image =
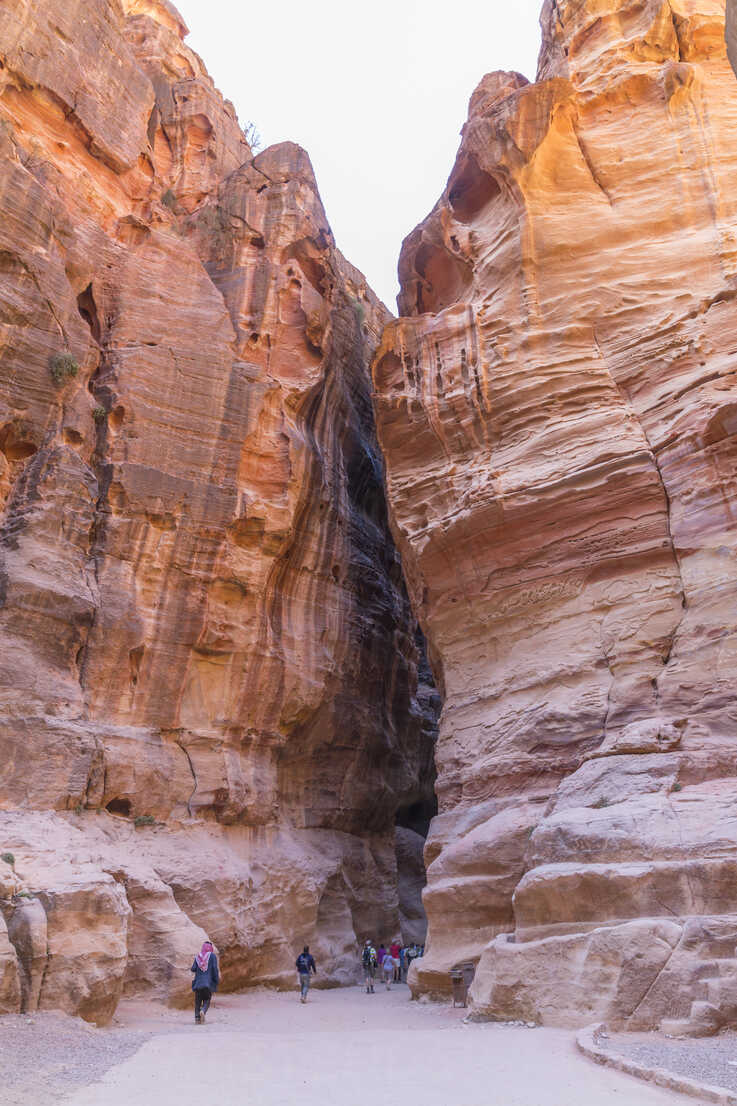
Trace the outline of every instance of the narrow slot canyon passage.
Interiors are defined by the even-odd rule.
[[[295,954],[308,942],[320,966],[319,987],[350,985],[360,978],[363,941],[425,945],[423,845],[434,808],[434,748],[440,709],[389,521],[371,394],[370,361],[390,314],[334,244],[308,155],[291,142],[256,153],[166,4],[93,0],[98,19],[87,43],[51,0],[44,0],[11,42],[7,12],[0,16],[0,60],[21,82],[0,85],[2,172],[0,439],[0,707],[3,763],[0,796],[0,1014],[63,1011],[101,1027],[112,1023],[122,1002],[141,999],[177,1009],[190,1003],[192,953],[209,937],[222,964],[222,992],[293,986]],[[85,90],[50,127],[44,106],[65,72],[78,72]],[[91,56],[119,56],[125,108],[105,69],[90,68]],[[27,69],[29,57],[44,57],[38,72]]]
[[[673,1102],[665,1090],[623,1081],[629,1058],[669,1060],[669,1080],[714,1066],[725,1088],[737,1092],[726,1054],[737,1028],[737,771],[737,528],[737,248],[733,165],[737,152],[737,95],[720,5],[707,0],[560,0],[542,5],[538,73],[488,72],[472,92],[457,154],[436,204],[401,245],[396,318],[336,245],[308,153],[290,140],[259,149],[187,40],[187,27],[169,0],[7,0],[0,9],[0,1056],[13,1106],[126,1102],[156,1082],[161,1106],[187,1093],[258,1102],[486,1103],[491,1092],[506,1106]],[[412,947],[413,965],[400,981],[364,959],[366,945]]]

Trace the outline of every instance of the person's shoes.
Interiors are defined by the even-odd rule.
[[[195,1017],[195,1024],[197,1024],[197,1025],[201,1024],[201,1020],[200,1017]]]
[[[201,1016],[200,1023],[205,1025],[206,1017],[205,1013],[202,1013]]]
[[[300,999],[301,1003],[306,1003],[306,998],[305,996],[301,996]]]

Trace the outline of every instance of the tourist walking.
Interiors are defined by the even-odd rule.
[[[400,956],[400,947],[399,943],[396,939],[390,946],[390,951],[393,963],[393,982],[397,983],[401,983]]]
[[[192,982],[192,988],[194,992],[194,1011],[196,1024],[204,1024],[212,996],[217,989],[220,979],[217,956],[211,941],[207,940],[202,943],[200,953],[195,956],[191,969],[194,974]]]
[[[393,959],[389,950],[386,950],[383,960],[381,963],[385,983],[387,991],[391,989],[391,984],[394,974],[394,964]]]
[[[316,974],[316,966],[315,961],[309,950],[309,946],[304,946],[302,953],[296,958],[296,966],[299,977],[300,989],[300,1001],[306,1004],[311,978],[311,973]]]
[[[377,960],[377,954],[371,943],[370,939],[366,939],[362,954],[362,963],[366,989],[366,993],[374,993],[374,981],[376,972]]]
[[[377,960],[379,968],[383,970],[383,962],[387,951],[382,941],[377,951]]]

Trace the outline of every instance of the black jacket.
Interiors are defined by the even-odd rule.
[[[212,992],[216,992],[219,982],[219,971],[216,953],[212,952],[209,958],[207,968],[204,972],[198,967],[196,957],[192,964],[191,971],[195,973],[192,983],[192,990],[196,990],[206,988]]]

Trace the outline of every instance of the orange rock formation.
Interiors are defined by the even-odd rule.
[[[735,542],[737,277],[737,85],[724,53],[724,5],[712,0],[546,0],[537,82],[513,73],[490,73],[474,92],[458,156],[442,199],[405,242],[400,263],[402,319],[389,323],[374,363],[377,419],[394,529],[445,700],[438,749],[439,813],[427,843],[429,948],[413,979],[416,992],[442,992],[452,962],[470,958],[479,962],[472,994],[475,1015],[575,1025],[603,1017],[633,1027],[665,1024],[672,1031],[705,1032],[737,1018],[736,908],[737,550]]]
[[[433,704],[428,688],[418,697],[418,647],[397,553],[389,535],[366,367],[388,312],[334,246],[307,154],[288,143],[253,157],[235,116],[183,39],[186,28],[168,0],[9,0],[0,7],[0,419],[0,720],[0,1010],[60,1007],[103,1023],[122,995],[146,990],[172,1001],[187,1000],[191,957],[205,930],[221,950],[225,987],[292,980],[295,949],[311,939],[324,980],[339,982],[353,975],[356,937],[393,935],[399,928],[394,830],[396,811],[426,799],[431,784]]]

